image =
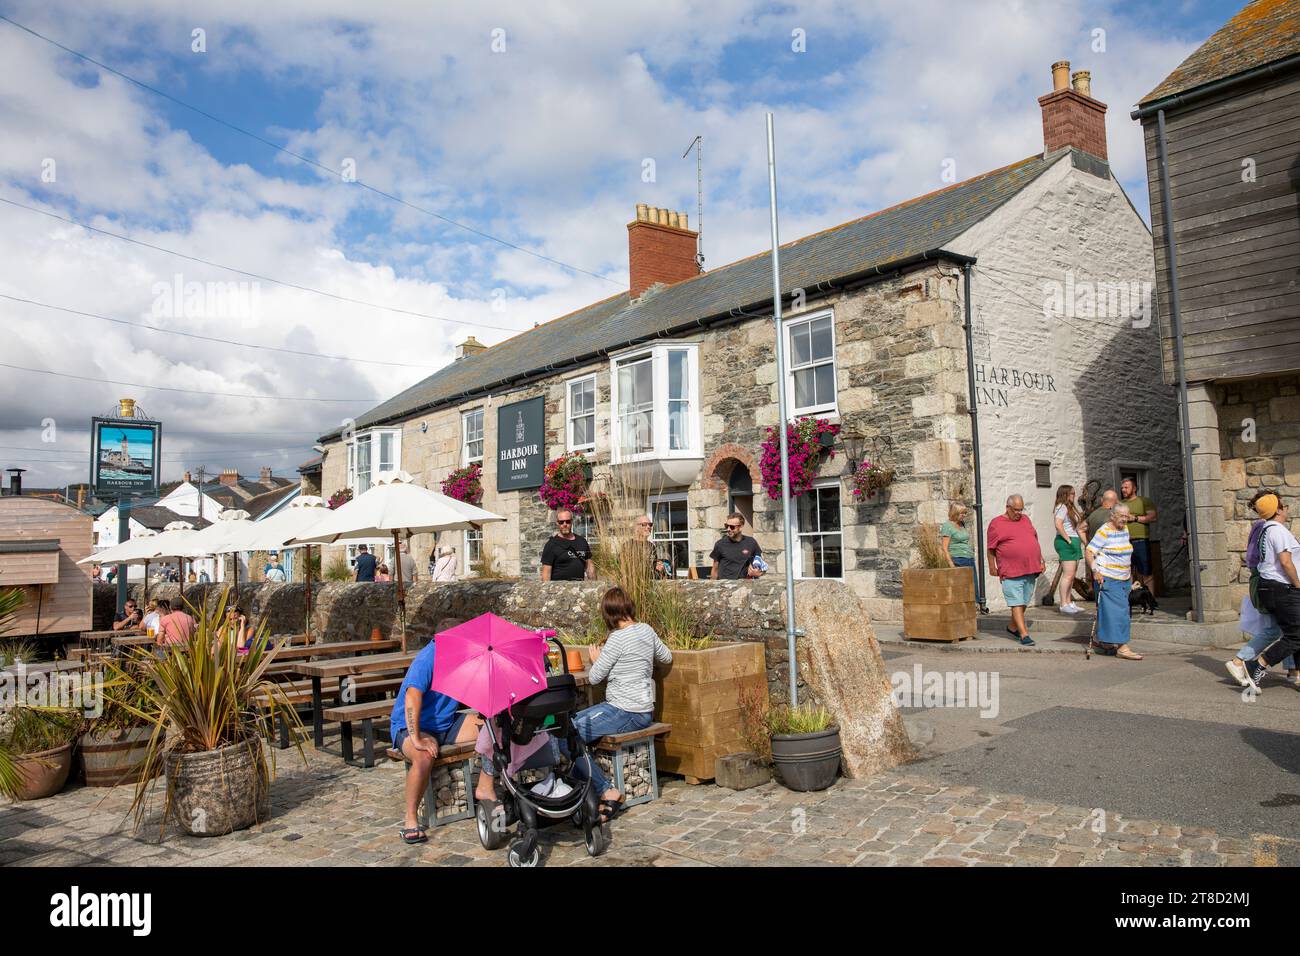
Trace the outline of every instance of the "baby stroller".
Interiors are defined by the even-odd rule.
[[[498,849],[508,840],[510,828],[518,824],[518,831],[508,847],[508,862],[511,867],[535,867],[539,861],[538,832],[540,820],[570,820],[583,830],[586,849],[592,858],[605,852],[611,841],[608,823],[600,823],[600,796],[590,784],[590,772],[585,780],[573,773],[580,761],[594,760],[572,721],[580,702],[575,678],[569,673],[566,656],[553,631],[542,631],[543,637],[559,646],[563,672],[547,676],[547,688],[521,700],[487,722],[498,799],[477,801],[476,820],[480,841],[485,849]],[[520,779],[524,770],[552,765],[563,785],[554,787],[553,792],[561,795],[541,795]],[[510,775],[511,745],[528,745],[537,733],[553,735],[552,740]],[[559,756],[554,739],[565,740],[570,760],[562,771],[556,766]]]

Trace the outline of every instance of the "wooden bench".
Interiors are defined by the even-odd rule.
[[[354,760],[352,723],[360,721],[362,725],[364,766],[368,768],[375,766],[375,721],[388,718],[391,714],[394,703],[392,699],[379,700],[331,707],[324,710],[324,719],[340,722],[342,757],[347,762]],[[400,687],[401,681],[395,683]]]
[[[311,680],[277,682],[276,687],[285,703],[295,708],[310,707],[313,701],[313,689]],[[355,694],[387,694],[400,688],[403,679],[381,675],[367,675],[351,678]],[[291,745],[288,724],[281,718],[279,730],[280,749],[286,749]],[[386,698],[366,704],[352,704],[332,709],[345,709],[349,707],[378,705],[384,708],[384,715],[391,711],[392,699]],[[344,759],[351,760],[351,739],[350,726],[345,725],[344,742]],[[323,690],[324,695],[337,699],[343,692],[342,685],[336,684]],[[258,703],[264,707],[265,697],[261,697]],[[369,760],[366,766],[373,766],[373,759]],[[337,719],[328,717],[329,711],[325,711],[327,719]]]
[[[592,743],[593,757],[616,789],[624,795],[624,808],[658,800],[659,792],[654,741],[657,737],[668,734],[672,729],[669,723],[653,723],[645,729],[616,735],[606,735]]]
[[[439,756],[433,760],[418,818],[421,827],[444,825],[475,817],[476,809],[474,794],[474,767],[477,760],[474,740],[441,746]],[[385,753],[391,760],[404,762],[407,774],[411,771],[412,763],[399,751],[390,746]]]

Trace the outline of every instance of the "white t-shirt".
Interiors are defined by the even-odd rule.
[[[1054,512],[1054,517],[1061,519],[1066,539],[1075,538],[1079,536],[1069,516],[1069,511],[1065,505],[1058,505]]]
[[[148,633],[151,628],[153,633],[157,634],[159,630],[160,615],[156,610],[146,615],[141,623]]]
[[[1281,551],[1290,551],[1295,567],[1300,568],[1300,543],[1286,526],[1270,521],[1262,535],[1263,555],[1259,565],[1259,571],[1261,578],[1290,585],[1290,580],[1283,569],[1278,559]]]

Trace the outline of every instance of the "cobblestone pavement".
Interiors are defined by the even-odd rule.
[[[904,769],[863,781],[842,781],[821,794],[798,794],[771,783],[742,793],[666,780],[660,801],[630,809],[613,823],[613,848],[599,860],[588,859],[579,832],[566,824],[542,832],[545,865],[1038,865],[1273,865],[1297,860],[1296,843],[1267,836],[1228,837],[1211,830],[1112,814],[1101,822],[1090,809],[1027,800],[979,788],[930,782]],[[316,753],[305,768],[295,757],[281,757],[280,773],[273,787],[273,818],[265,824],[226,837],[203,839],[170,834],[160,843],[157,815],[136,834],[123,816],[131,798],[129,789],[72,789],[47,800],[0,807],[0,865],[504,865],[504,853],[482,850],[472,820],[432,829],[428,844],[407,847],[397,837],[402,768],[388,764],[370,770],[344,765],[335,754]]]

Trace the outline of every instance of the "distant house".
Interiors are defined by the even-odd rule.
[[[1187,418],[1204,618],[1209,623],[1234,620],[1248,583],[1243,560],[1251,520],[1248,500],[1263,487],[1275,488],[1292,501],[1300,496],[1300,37],[1300,0],[1258,0],[1246,6],[1143,99],[1132,115],[1142,123],[1146,144],[1165,382],[1187,381]],[[1168,253],[1169,223],[1173,223],[1174,271]]]
[[[704,565],[730,510],[744,513],[776,573],[790,560],[797,575],[849,582],[879,619],[901,617],[901,571],[914,556],[915,525],[945,521],[952,502],[983,503],[983,524],[1002,511],[1008,494],[1023,494],[1050,568],[1055,565],[1051,510],[1056,485],[1111,484],[1132,473],[1161,501],[1166,554],[1176,552],[1182,516],[1172,393],[1160,377],[1157,329],[1150,311],[1151,235],[1108,166],[1103,103],[1092,95],[1089,73],[1057,63],[1051,90],[1039,99],[1044,139],[1042,152],[784,245],[781,253],[788,373],[780,381],[774,361],[770,258],[758,239],[751,257],[701,273],[686,215],[641,205],[627,228],[630,288],[487,348],[469,337],[447,367],[358,417],[355,429],[323,435],[322,495],[348,489],[359,495],[384,471],[401,467],[431,489],[458,467],[483,465],[484,507],[507,517],[502,523],[446,537],[467,570],[486,556],[504,573],[537,575],[540,551],[555,527],[532,482],[511,483],[521,461],[580,451],[598,466],[637,476],[657,542],[680,571]],[[791,417],[820,417],[841,427],[835,460],[823,462],[814,485],[796,500],[793,554],[784,554],[780,500],[769,498],[761,484],[762,443],[776,421],[779,389],[786,390]],[[864,456],[895,470],[894,484],[875,499],[856,500],[849,476]],[[416,539],[415,557],[423,562],[435,542]],[[995,583],[989,603],[1003,603]]]

